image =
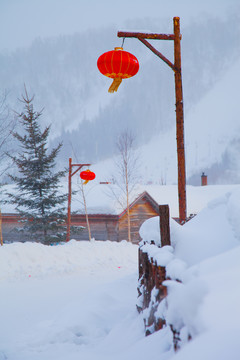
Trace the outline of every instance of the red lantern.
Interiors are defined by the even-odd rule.
[[[139,68],[139,63],[136,57],[129,52],[123,51],[123,47],[117,47],[112,51],[110,51],[103,54],[98,58],[97,65],[100,72],[104,75],[113,79],[114,79],[108,91],[112,93],[117,90],[123,79],[129,78],[133,76],[138,72]]]
[[[84,180],[86,181],[82,184],[87,184],[89,181],[94,180],[96,176],[94,172],[93,172],[88,169],[89,170],[82,171],[80,174],[80,178]]]

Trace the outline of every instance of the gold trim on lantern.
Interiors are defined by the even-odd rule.
[[[123,79],[132,77],[132,75],[125,74],[121,73],[106,73],[105,76],[112,78],[117,78],[119,77]]]

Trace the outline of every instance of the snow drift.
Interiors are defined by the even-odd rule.
[[[167,308],[158,308],[159,312],[164,310],[168,322],[174,323],[181,332],[182,348],[175,354],[172,347],[172,336],[168,327],[145,338],[142,315],[138,315],[136,308],[137,292],[137,255],[138,247],[125,242],[120,243],[104,242],[71,242],[53,247],[30,243],[5,245],[0,248],[0,277],[1,297],[0,316],[1,320],[0,337],[0,360],[49,360],[53,358],[75,360],[81,358],[89,360],[132,359],[146,360],[146,357],[176,360],[204,359],[235,360],[239,358],[239,342],[240,328],[239,313],[240,291],[239,287],[240,273],[239,215],[240,209],[240,191],[236,188],[227,194],[213,201],[193,219],[182,227],[171,221],[171,232],[172,246],[167,249],[161,249],[166,252],[157,258],[160,264],[163,260],[171,280],[165,281],[168,288]],[[151,238],[159,234],[157,217],[144,223],[141,230],[143,237],[148,236],[151,230]],[[192,340],[188,342],[185,335],[191,332]],[[175,280],[180,279],[181,283]]]

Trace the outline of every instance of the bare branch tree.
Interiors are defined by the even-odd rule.
[[[131,242],[131,233],[130,204],[130,195],[136,185],[137,181],[138,166],[139,160],[139,156],[134,148],[134,144],[135,138],[131,132],[126,130],[120,134],[116,143],[118,154],[115,162],[116,172],[113,178],[113,182],[117,187],[120,191],[120,195],[112,186],[111,189],[112,193],[120,204],[122,208],[127,210],[128,228],[128,241]]]
[[[82,180],[81,178],[81,183],[80,187],[82,195],[83,202],[85,211],[85,214],[87,226],[88,231],[89,241],[93,240],[92,239],[90,225],[88,216],[87,207],[86,198],[85,194],[84,185]]]

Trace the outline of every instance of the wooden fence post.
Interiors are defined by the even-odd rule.
[[[170,236],[169,217],[169,206],[167,205],[160,205],[159,207],[160,223],[160,227],[161,243],[161,247],[165,246],[166,245],[171,245]]]

